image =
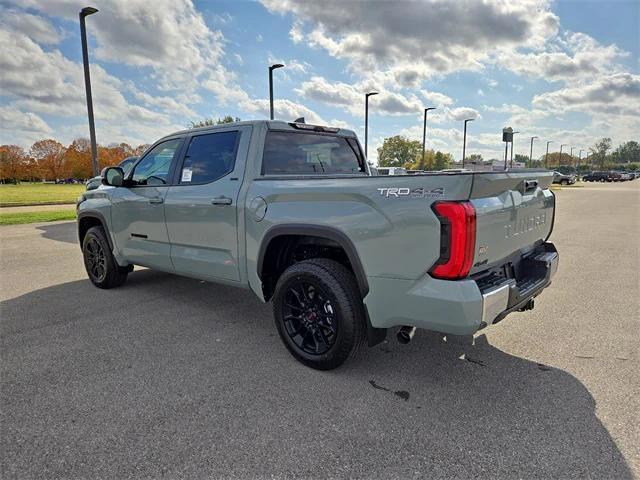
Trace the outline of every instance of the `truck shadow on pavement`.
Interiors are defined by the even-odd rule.
[[[101,292],[85,280],[48,287],[2,303],[2,471],[11,476],[80,477],[123,476],[216,477],[489,478],[633,478],[622,455],[596,415],[594,399],[580,381],[564,371],[513,356],[490,345],[482,334],[469,346],[420,331],[409,346],[398,345],[390,332],[389,341],[363,352],[340,369],[329,372],[312,371],[294,361],[279,341],[271,317],[271,306],[261,304],[250,292],[142,269],[133,273],[124,287]]]
[[[75,222],[66,222],[64,223],[43,224],[36,227],[36,229],[42,232],[41,236],[44,238],[67,243],[78,244],[78,235]]]

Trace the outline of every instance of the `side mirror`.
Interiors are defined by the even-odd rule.
[[[123,185],[124,175],[123,169],[119,167],[106,167],[102,170],[101,175],[102,183],[109,186],[120,187]]]

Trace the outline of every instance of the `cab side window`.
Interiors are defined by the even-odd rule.
[[[184,185],[209,183],[225,176],[234,169],[239,131],[229,131],[195,136],[191,140],[188,147],[180,175],[180,184]]]
[[[171,163],[180,145],[181,139],[173,139],[159,144],[146,154],[142,160],[134,167],[132,178],[134,185],[142,185],[157,186],[166,185],[168,182]]]

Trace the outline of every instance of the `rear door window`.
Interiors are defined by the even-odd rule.
[[[361,174],[366,172],[358,146],[354,139],[329,135],[292,132],[271,131],[267,133],[263,156],[262,173],[272,175],[295,174]]]

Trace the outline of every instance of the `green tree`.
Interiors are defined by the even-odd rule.
[[[378,155],[378,164],[382,167],[398,167],[411,168],[417,157],[421,152],[422,146],[421,142],[414,140],[410,140],[406,137],[397,135],[385,139],[382,146],[377,149]]]
[[[628,141],[618,146],[612,154],[612,160],[616,163],[631,163],[640,162],[640,144],[635,141]]]
[[[232,123],[241,121],[240,117],[232,117],[231,115],[227,115],[222,118],[215,120],[212,118],[206,118],[197,122],[191,122],[188,128],[194,128]]]
[[[603,169],[607,162],[607,154],[612,146],[612,142],[611,138],[605,137],[599,141],[594,144],[595,145],[589,148],[592,153],[590,158],[591,162],[596,164],[599,168]]]
[[[454,161],[453,155],[447,152],[436,151],[434,158],[433,170],[442,170],[448,168]]]

